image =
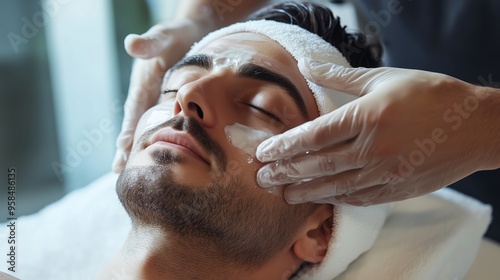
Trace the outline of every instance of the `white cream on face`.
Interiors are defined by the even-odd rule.
[[[254,61],[254,58],[258,53],[250,48],[236,47],[234,48],[227,48],[215,50],[211,55],[214,57],[213,62],[213,67],[215,71],[219,69],[230,69],[237,70],[241,65],[249,63]]]
[[[266,43],[271,39],[266,39],[269,38],[265,36],[260,34],[249,32],[242,32],[238,33],[234,33],[229,36],[231,36],[231,40],[235,40],[244,43],[258,42],[262,42]]]
[[[274,135],[267,132],[258,130],[238,123],[233,124],[225,126],[225,133],[230,143],[237,148],[241,150],[254,159],[256,150],[260,143]]]
[[[273,136],[273,134],[263,131],[262,131],[237,123],[225,126],[224,130],[227,137],[230,143],[237,148],[244,152],[247,156],[247,161],[250,165],[255,157],[256,150],[260,143],[269,138]],[[279,197],[283,197],[283,189],[280,185],[276,187],[268,188],[267,192]]]
[[[259,63],[268,66],[272,66],[271,62],[260,55],[258,53],[253,46],[254,42],[265,43],[269,41],[261,35],[252,33],[236,33],[228,36],[228,38],[222,39],[228,42],[222,46],[212,47],[206,48],[209,50],[209,54],[214,57],[213,64],[215,70],[220,69],[225,69],[229,68],[235,70],[239,68],[239,66],[249,63]]]
[[[151,128],[160,124],[172,118],[173,116],[173,108],[175,103],[174,102],[171,102],[167,103],[161,104],[155,107],[155,108],[146,119],[145,127],[146,129]]]

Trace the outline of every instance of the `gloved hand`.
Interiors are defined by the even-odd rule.
[[[485,133],[479,124],[486,119],[478,110],[484,103],[481,95],[477,93],[477,87],[445,75],[421,71],[392,68],[365,69],[361,68],[346,68],[336,65],[300,61],[299,69],[311,82],[361,97],[334,111],[265,141],[257,148],[256,157],[263,162],[273,162],[262,167],[257,174],[257,182],[264,188],[288,184],[283,194],[287,202],[292,204],[310,201],[338,204],[369,205],[401,200],[429,193],[458,180],[475,171],[485,167],[485,154],[478,151],[479,144],[484,144]]]
[[[114,172],[119,173],[123,168],[130,152],[132,146],[135,130],[138,122],[143,113],[150,108],[157,104],[161,91],[160,87],[164,76],[167,70],[183,57],[191,45],[210,31],[208,27],[194,20],[186,19],[172,22],[159,24],[154,26],[145,33],[141,35],[132,34],[126,37],[125,42],[125,48],[130,55],[136,58],[132,71],[128,96],[124,106],[124,117],[121,131],[117,139],[116,144],[117,149],[112,166]]]

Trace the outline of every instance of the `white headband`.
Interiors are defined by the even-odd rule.
[[[190,56],[196,53],[213,41],[217,39],[234,33],[243,32],[250,32],[265,35],[278,43],[285,49],[298,61],[302,58],[308,58],[312,60],[326,62],[350,67],[349,63],[337,49],[317,35],[295,25],[288,24],[267,20],[257,20],[233,24],[225,28],[220,29],[209,34],[191,48],[187,56]],[[309,87],[313,93],[317,104],[320,115],[328,113],[341,106],[355,99],[352,95],[345,94],[337,91],[316,85],[307,81]]]
[[[333,231],[326,257],[320,264],[307,268],[298,275],[297,279],[332,279],[344,271],[351,262],[364,252],[371,248],[390,210],[390,205],[380,205],[368,207],[335,206],[333,216]],[[344,66],[351,66],[338,50],[320,37],[298,26],[265,20],[237,23],[209,34],[198,43],[194,45],[186,56],[190,56],[197,53],[211,42],[227,35],[242,32],[250,32],[265,35],[278,43],[292,55],[297,61],[302,58],[338,64]],[[313,93],[321,115],[328,113],[354,99],[354,97],[340,92],[319,86],[308,81],[308,85]]]

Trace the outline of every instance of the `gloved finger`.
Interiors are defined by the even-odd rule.
[[[376,185],[360,191],[342,195],[326,197],[313,201],[313,203],[322,204],[344,205],[361,206],[366,206],[383,203],[385,202],[379,202],[381,199],[384,200],[386,199],[383,197],[379,197],[378,195],[370,194],[367,195],[368,192],[378,192],[386,186],[384,185]],[[387,202],[391,202],[390,198]],[[371,199],[366,199],[367,196]],[[364,197],[360,197],[361,194]]]
[[[331,63],[325,63],[303,59],[301,59],[298,64],[300,71],[306,78],[312,82],[325,87],[338,90],[356,96],[362,96],[369,92],[385,72],[385,68],[382,67],[373,69],[367,68],[351,68]]]
[[[167,26],[155,25],[142,35],[132,34],[129,35],[125,38],[124,43],[125,48],[128,54],[136,58],[149,59],[160,55],[171,42],[172,38],[169,34]]]
[[[352,174],[357,174],[359,170],[352,170],[343,173],[315,179],[304,183],[292,184],[286,187],[284,191],[284,199],[290,204],[296,204],[318,200],[327,197],[353,191],[356,184],[352,178]]]
[[[337,174],[345,171],[360,168],[366,164],[366,162],[361,162],[359,157],[355,156],[352,142],[344,145],[330,148],[296,157],[289,158],[265,165],[257,173],[257,181],[260,186],[264,188],[269,188],[274,186],[300,182],[304,180],[309,180],[315,178]]]
[[[322,200],[328,203],[340,205],[341,204],[351,205],[356,206],[367,206],[404,200],[413,197],[410,192],[404,191],[405,187],[406,186],[400,185],[383,184],[385,185],[378,185],[374,186],[361,190],[350,193],[344,194]]]
[[[112,167],[112,171],[117,174],[119,174],[123,169],[128,159],[128,155],[130,151],[130,149],[128,153],[124,150],[126,149],[117,149],[115,156],[113,160]]]
[[[113,162],[112,167],[113,171],[117,173],[120,172],[128,158],[128,156],[131,150],[134,138],[136,128],[139,120],[143,113],[155,104],[155,102],[147,101],[143,103],[138,103],[134,104],[135,100],[131,101],[134,98],[131,98],[126,101],[124,108],[124,118],[122,123],[122,127],[120,133],[117,138],[116,143],[117,150]]]
[[[338,197],[344,194],[351,194],[357,191],[367,189],[375,186],[386,185],[394,181],[389,176],[379,176],[376,171],[370,172],[363,172],[361,168],[355,170],[351,170],[334,175],[315,179],[304,183],[293,184],[286,187],[284,193],[284,197],[289,204],[295,204],[319,200],[327,197],[336,196]]]
[[[158,67],[155,60],[136,60],[133,67],[132,72],[130,86],[127,99],[124,106],[124,117],[121,130],[116,142],[117,151],[112,166],[114,172],[120,172],[125,164],[131,149],[134,137],[136,127],[142,114],[157,103],[160,95],[160,89],[162,81],[163,73],[158,73]]]
[[[112,164],[112,169],[115,173],[119,173],[123,168],[128,158],[128,156],[131,150],[138,121],[142,113],[139,113],[145,108],[139,108],[133,107],[129,105],[125,105],[125,112],[121,130],[116,140],[116,150],[115,157]]]
[[[137,127],[137,122],[135,118],[131,118],[130,112],[127,116],[127,113],[122,123],[122,128],[117,138],[116,143],[116,151],[114,159],[112,165],[112,170],[116,173],[120,173],[123,168],[124,167],[130,153],[133,143],[135,131],[136,125]]]
[[[336,196],[332,196],[328,197],[325,197],[318,200],[312,201],[312,203],[320,204],[324,204],[341,205],[346,204],[346,203],[339,201]]]
[[[130,85],[127,98],[125,105],[125,116],[128,113],[142,113],[157,103],[161,92],[161,87],[166,70],[161,62],[156,59],[149,60],[137,60],[134,64],[132,71]]]
[[[162,81],[160,75],[150,72],[145,75],[142,80],[134,75],[138,67],[134,66],[130,87],[127,99],[124,105],[124,116],[121,133],[123,135],[131,135],[133,137],[137,125],[143,113],[153,106],[157,104],[160,96],[160,88]],[[148,67],[141,63],[144,71],[148,71]],[[141,73],[137,75],[144,75]]]
[[[352,139],[356,137],[359,133],[361,126],[360,120],[355,118],[357,110],[357,100],[345,105],[329,113],[291,129],[279,135],[274,136],[262,142],[258,147],[256,151],[256,156],[259,161],[263,162],[267,162],[291,157],[299,153],[314,151],[327,147],[331,147]]]

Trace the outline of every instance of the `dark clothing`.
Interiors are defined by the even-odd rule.
[[[500,87],[500,1],[494,0],[354,0],[360,22],[361,31],[378,36],[384,47],[384,65],[397,67],[418,69],[442,73],[455,77],[473,84],[479,84]],[[450,187],[493,206],[493,220],[487,232],[486,236],[500,242],[500,169],[490,171],[482,171],[471,175],[449,186]],[[450,159],[450,165],[455,160]]]

